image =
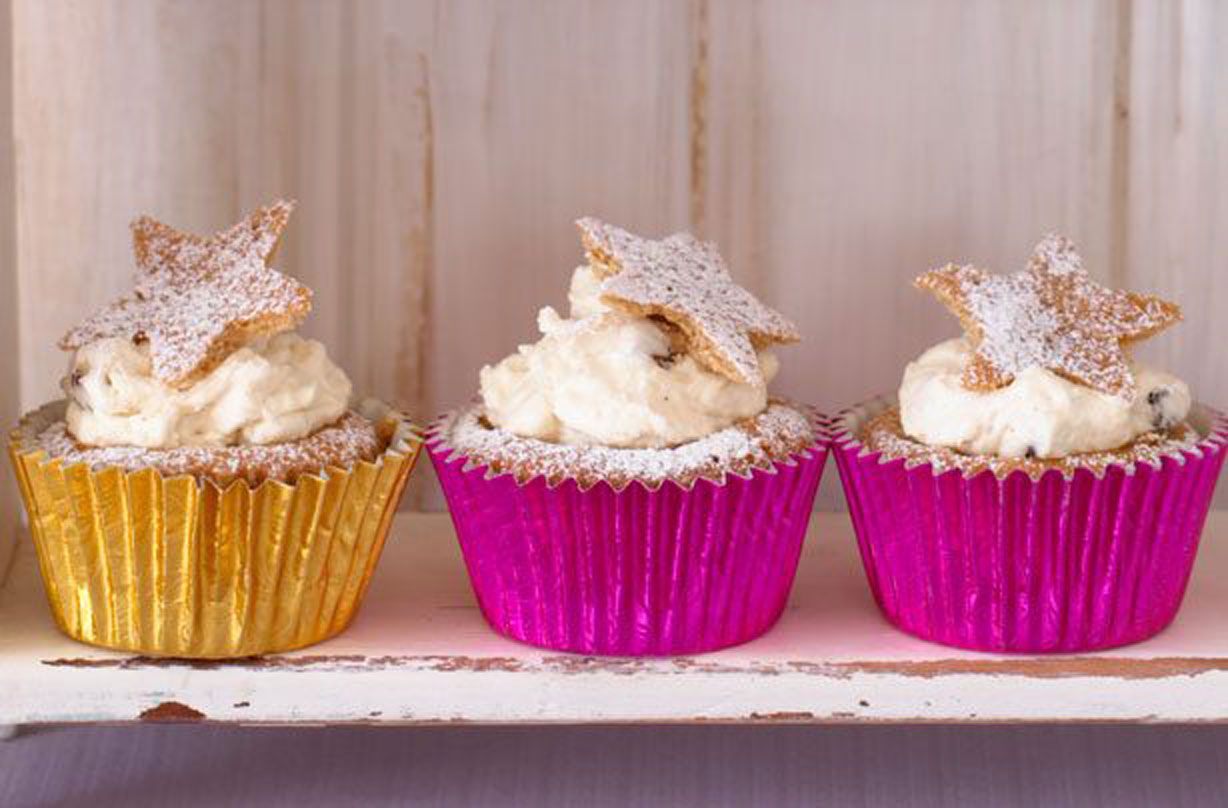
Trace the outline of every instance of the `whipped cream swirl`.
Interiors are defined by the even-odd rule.
[[[63,386],[69,398],[66,418],[69,431],[78,442],[90,446],[130,446],[167,449],[188,446],[223,446],[278,443],[301,439],[338,419],[347,411],[352,386],[345,373],[329,360],[324,345],[289,332],[259,339],[235,351],[210,372],[182,390],[168,386],[154,376],[148,345],[121,338],[103,338],[75,350]]]
[[[758,354],[765,381],[764,385],[739,384],[711,371],[675,349],[669,329],[653,320],[617,312],[600,301],[601,281],[588,266],[575,269],[569,292],[570,318],[563,318],[551,307],[542,308],[537,319],[542,339],[480,372],[480,389],[488,421],[515,434],[555,443],[630,448],[664,448],[695,440],[762,412],[767,405],[767,384],[779,369],[777,360],[769,351]]]
[[[949,447],[968,454],[1014,457],[1059,458],[1081,453],[1109,451],[1126,445],[1145,433],[1171,428],[1186,419],[1191,405],[1190,391],[1183,381],[1167,373],[1136,363],[1131,367],[1138,391],[1132,401],[1104,393],[1068,380],[1036,365],[1020,371],[1009,386],[987,392],[966,389],[960,377],[973,352],[965,339],[957,338],[935,345],[907,366],[899,393],[901,422],[905,434],[928,445]]]

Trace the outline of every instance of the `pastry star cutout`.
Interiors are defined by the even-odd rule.
[[[292,209],[292,202],[280,201],[251,213],[245,220],[210,238],[183,233],[149,217],[138,218],[131,225],[137,267],[135,288],[69,331],[59,343],[62,349],[75,349],[103,338],[120,337],[149,345],[153,374],[168,385],[184,387],[201,377],[251,338],[297,327],[310,310],[311,292],[306,286],[268,267]]]
[[[681,329],[693,357],[706,367],[734,381],[761,387],[765,382],[756,351],[770,345],[794,342],[800,338],[796,327],[781,314],[761,303],[746,290],[735,284],[715,246],[682,232],[660,240],[645,239],[590,217],[576,221],[591,264],[603,280],[601,300],[612,307],[639,316],[659,317]]]
[[[1180,307],[1157,297],[1109,289],[1092,281],[1069,239],[1050,234],[1037,247],[1025,271],[1009,276],[991,276],[974,267],[949,265],[918,277],[915,285],[936,295],[960,320],[976,353],[964,370],[962,381],[966,388],[988,391],[1009,384],[1020,371],[1038,365],[1076,382],[1108,394],[1132,401],[1137,390],[1125,346],[1153,335],[1181,319]]]

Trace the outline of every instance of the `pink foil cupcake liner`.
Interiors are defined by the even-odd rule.
[[[928,463],[912,464],[868,451],[855,437],[859,425],[895,402],[883,398],[848,411],[833,421],[833,450],[843,482],[869,585],[884,616],[900,629],[932,642],[983,651],[1040,653],[1088,651],[1139,642],[1158,633],[1173,621],[1182,600],[1228,443],[1228,423],[1221,414],[1198,406],[1189,420],[1206,436],[1195,448],[1164,456],[1160,463],[1109,466],[1101,476],[1082,468],[1067,476],[1054,469],[1034,480],[1021,470],[1000,478],[988,470],[970,477],[955,469],[939,473]]]
[[[618,491],[603,482],[584,490],[571,478],[552,486],[541,476],[519,484],[511,474],[494,474],[455,451],[436,434],[428,437],[428,450],[448,502],[476,598],[488,623],[501,634],[536,646],[583,654],[657,656],[705,652],[745,642],[765,633],[780,616],[788,598],[827,453],[822,439],[808,450],[747,476],[727,475],[722,484],[699,478],[687,489],[669,480],[653,490],[635,482]]]

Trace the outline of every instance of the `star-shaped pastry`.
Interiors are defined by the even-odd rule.
[[[292,210],[292,202],[280,201],[251,213],[245,220],[214,236],[203,237],[181,232],[149,217],[138,218],[131,225],[137,268],[134,290],[99,311],[67,333],[60,342],[62,349],[74,349],[106,337],[124,337],[138,343],[148,342],[154,376],[169,385],[179,387],[191,384],[252,338],[297,327],[311,308],[311,290],[268,266]]]
[[[754,385],[765,384],[756,352],[770,345],[794,342],[800,338],[796,327],[781,314],[768,307],[734,282],[714,245],[700,241],[689,233],[678,233],[661,240],[645,239],[591,217],[576,221],[591,264],[603,280],[601,300],[614,308],[639,316],[658,317],[680,329],[692,356],[706,367],[734,381]]]
[[[1069,239],[1050,234],[1037,247],[1025,271],[1010,276],[991,276],[971,266],[950,265],[921,275],[915,284],[935,294],[960,320],[976,353],[963,371],[963,386],[976,390],[990,390],[1004,386],[1027,367],[1040,366],[1073,381],[1111,395],[1132,401],[1136,391],[1126,346],[1153,335],[1181,319],[1179,306],[1156,297],[1106,288],[1091,280]]]

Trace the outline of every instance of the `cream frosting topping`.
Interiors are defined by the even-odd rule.
[[[322,343],[288,332],[254,340],[230,354],[223,362],[185,389],[170,387],[154,375],[149,346],[118,337],[100,339],[76,349],[70,361],[68,377],[62,383],[69,400],[66,416],[68,430],[77,441],[88,446],[126,446],[167,449],[189,446],[223,446],[267,444],[299,440],[338,420],[347,410],[352,387],[344,372],[329,359]]]
[[[1187,418],[1191,403],[1189,388],[1181,379],[1142,364],[1131,363],[1139,394],[1131,401],[1081,385],[1036,365],[1019,371],[1010,385],[991,391],[970,390],[962,384],[962,373],[974,354],[966,338],[955,338],[932,347],[907,366],[899,392],[901,423],[905,434],[928,445],[949,447],[965,453],[1006,457],[1058,458],[1082,453],[1106,451],[1122,447],[1145,433],[1174,426]]]
[[[671,350],[671,333],[652,319],[617,312],[601,301],[601,280],[590,267],[582,266],[574,271],[569,291],[570,316],[564,319],[551,307],[542,308],[537,319],[542,338],[480,372],[480,389],[488,421],[517,435],[560,444],[639,448],[663,448],[695,440],[762,412],[767,407],[767,386],[779,367],[776,357],[766,350],[758,353],[765,383],[757,385],[734,382],[705,368],[691,357]]]

